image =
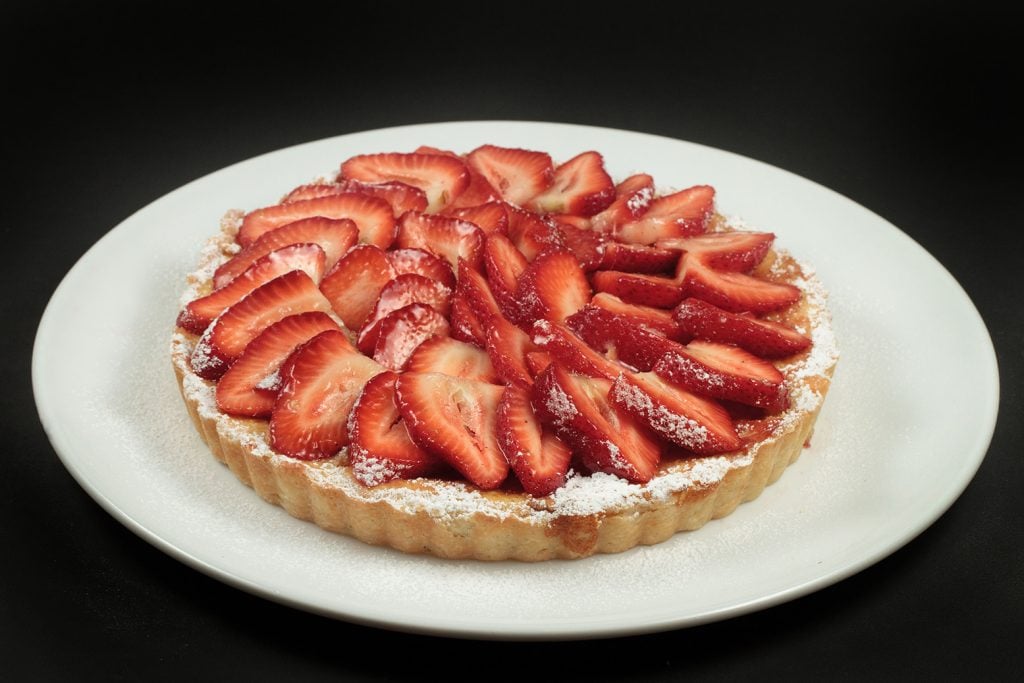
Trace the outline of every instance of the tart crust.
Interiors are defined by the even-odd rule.
[[[292,516],[373,545],[455,559],[536,561],[580,558],[599,553],[612,553],[665,541],[679,531],[695,530],[759,496],[766,486],[776,481],[808,443],[838,359],[824,289],[811,268],[782,251],[769,252],[756,273],[771,280],[793,284],[804,292],[800,302],[777,318],[812,336],[812,348],[778,363],[790,389],[791,405],[784,413],[741,425],[750,433],[761,436],[741,450],[717,456],[663,460],[655,477],[642,486],[605,474],[571,476],[564,487],[542,499],[515,490],[480,491],[467,482],[431,479],[399,480],[368,488],[354,479],[344,453],[323,461],[299,461],[271,451],[266,420],[232,417],[218,412],[214,396],[215,384],[194,375],[188,361],[198,337],[177,328],[171,342],[172,362],[181,392],[196,429],[214,456],[266,501],[284,508]],[[183,302],[210,291],[212,271],[236,250],[233,240],[240,214],[233,211],[222,223],[222,232],[205,247],[199,269],[189,277]],[[724,218],[716,216],[713,229],[728,229]]]

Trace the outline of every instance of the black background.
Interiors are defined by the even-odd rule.
[[[1021,380],[1024,330],[1018,247],[1024,214],[1019,49],[1023,17],[971,2],[969,11],[926,2],[873,8],[840,1],[823,14],[812,5],[625,6],[500,4],[371,3],[357,11],[341,1],[330,10],[290,2],[263,11],[180,2],[140,9],[131,3],[5,4],[0,19],[5,125],[0,162],[6,190],[0,206],[3,265],[2,397],[3,455],[0,485],[0,670],[24,678],[94,680],[234,677],[391,680],[435,676],[476,678],[500,673],[598,679],[901,678],[911,675],[999,680],[1024,667],[1019,639],[1024,631]],[[899,226],[937,257],[967,290],[987,323],[999,355],[1003,404],[993,444],[976,478],[949,512],[908,546],[849,580],[791,603],[728,621],[674,632],[602,642],[518,644],[480,643],[399,634],[337,622],[282,607],[222,585],[156,551],[108,516],[72,481],[46,440],[32,403],[29,368],[32,338],[47,299],[65,272],[101,235],[136,210],[190,180],[256,154],[324,137],[399,124],[470,119],[550,120],[631,129],[699,142],[769,162],[835,189]],[[957,401],[957,396],[929,396],[922,401]]]

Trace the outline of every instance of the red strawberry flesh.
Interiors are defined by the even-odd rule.
[[[289,316],[269,326],[248,344],[242,354],[217,382],[215,394],[218,408],[223,412],[232,415],[257,418],[266,418],[270,416],[281,384],[280,367],[295,348],[322,332],[338,329],[338,325],[325,313],[315,311]]]
[[[407,373],[401,375],[396,384],[397,403],[412,439],[422,448],[445,460],[476,486],[485,490],[497,488],[507,478],[509,466],[497,443],[496,430],[497,408],[504,388],[487,383],[435,373]]]
[[[349,445],[349,458],[354,477],[366,486],[375,486],[397,479],[409,479],[433,474],[443,467],[443,462],[434,455],[420,448],[410,437],[395,400],[395,387],[399,374],[387,371],[374,376],[361,391],[353,407],[348,421]]]
[[[313,460],[331,457],[348,443],[347,422],[353,405],[368,380],[384,370],[379,364],[352,349],[343,333],[335,330],[323,332],[296,349],[282,367],[282,387],[275,403],[269,424],[271,446],[276,451],[298,459]]]
[[[551,432],[543,428],[533,411],[529,392],[520,388],[512,386],[506,388],[498,406],[497,419],[497,436],[499,447],[526,491],[533,496],[546,496],[564,484],[572,456],[571,448]]]

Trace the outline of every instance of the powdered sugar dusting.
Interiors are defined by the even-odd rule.
[[[709,436],[706,427],[683,415],[669,411],[665,406],[656,404],[646,392],[620,376],[612,386],[613,399],[625,405],[631,413],[645,415],[646,423],[662,436],[677,444],[692,449],[697,449],[706,444]]]

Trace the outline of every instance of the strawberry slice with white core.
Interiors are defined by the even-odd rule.
[[[507,478],[509,466],[497,443],[496,432],[497,408],[504,388],[483,382],[436,373],[407,373],[401,375],[396,384],[397,403],[411,437],[422,448],[442,458],[480,489],[496,489]]]
[[[425,250],[414,248],[404,248],[387,251],[387,258],[396,275],[401,275],[411,273],[420,275],[437,281],[450,289],[454,289],[456,285],[456,280],[452,267],[448,262]]]
[[[675,352],[683,348],[681,344],[667,339],[664,335],[626,317],[591,304],[566,320],[566,326],[577,334],[593,348],[607,357],[617,360],[641,371],[648,371],[667,353]]]
[[[682,334],[700,339],[739,346],[763,358],[781,358],[801,352],[810,347],[811,339],[785,324],[761,319],[745,314],[732,313],[695,298],[687,298],[672,312]]]
[[[605,292],[599,292],[593,296],[590,303],[622,317],[636,324],[644,326],[651,330],[658,332],[671,339],[679,340],[683,335],[683,330],[672,312],[664,309],[625,302],[621,299]]]
[[[282,386],[274,405],[269,425],[271,447],[278,452],[297,459],[313,460],[331,457],[348,443],[347,423],[352,407],[366,382],[384,370],[379,364],[355,351],[341,331],[331,330],[321,333],[296,349],[284,363],[281,370]]]
[[[731,312],[749,312],[757,314],[783,309],[799,301],[801,294],[798,288],[787,283],[777,283],[742,273],[714,270],[698,257],[686,252],[680,260],[676,279],[681,285],[685,296],[700,299]]]
[[[742,231],[708,233],[689,237],[666,238],[658,241],[657,246],[669,250],[683,251],[698,255],[704,263],[713,268],[726,271],[745,272],[749,271],[759,264],[771,248],[775,237],[774,233]]]
[[[202,333],[215,318],[258,287],[283,274],[295,270],[303,271],[316,282],[320,282],[325,264],[325,254],[317,244],[293,244],[270,252],[259,259],[239,276],[213,292],[186,304],[179,314],[177,324],[184,329],[197,334]]]
[[[627,413],[616,406],[609,399],[612,381],[601,378],[590,378],[572,374],[555,361],[536,377],[531,396],[533,407],[543,423],[550,425],[562,439],[569,443],[590,471],[614,474],[634,483],[648,482],[656,472],[661,453],[659,443]]]
[[[396,277],[384,286],[372,311],[359,332],[357,346],[363,353],[372,353],[380,334],[380,326],[383,320],[394,311],[414,303],[426,304],[434,309],[442,316],[448,316],[453,291],[436,280],[413,273],[407,273]]]
[[[542,213],[560,213],[584,216],[591,216],[607,208],[615,198],[615,185],[605,169],[603,158],[597,151],[586,151],[558,166],[554,171],[551,186],[531,199],[528,207]]]
[[[540,318],[560,322],[577,311],[589,302],[592,292],[590,285],[578,260],[568,251],[551,251],[540,255],[530,263],[519,279],[516,298],[520,303],[523,318],[528,321]]]
[[[242,417],[267,418],[271,414],[281,383],[279,370],[282,364],[295,348],[322,332],[339,329],[337,323],[327,314],[315,311],[289,316],[269,326],[248,344],[242,354],[217,382],[215,395],[218,408],[223,413]]]
[[[527,269],[528,263],[508,237],[503,234],[498,233],[487,236],[484,244],[483,261],[490,287],[504,315],[513,321],[520,321],[523,312],[519,300],[516,295],[519,279],[523,272]]]
[[[395,401],[395,387],[399,374],[387,371],[374,376],[362,390],[352,408],[348,422],[349,442],[349,460],[354,477],[366,486],[375,486],[397,479],[411,479],[432,474],[443,468],[444,464],[439,458],[417,446],[410,436]]]
[[[508,216],[504,203],[496,201],[489,201],[482,204],[449,210],[446,214],[458,219],[468,221],[476,225],[487,235],[494,233],[507,233],[508,227]]]
[[[403,369],[410,357],[423,342],[435,336],[447,337],[449,330],[449,324],[446,318],[428,304],[414,303],[393,311],[380,321],[372,358],[389,369],[396,371]]]
[[[565,248],[563,235],[556,222],[545,218],[535,213],[508,205],[507,209],[509,218],[508,235],[517,248],[529,262],[542,252],[558,248]]]
[[[656,308],[671,309],[683,299],[683,288],[674,279],[662,276],[606,270],[594,272],[591,280],[596,291],[609,293],[627,302]]]
[[[506,388],[498,406],[497,421],[497,436],[500,449],[527,493],[540,497],[550,494],[565,483],[572,456],[572,449],[553,433],[543,428],[533,411],[529,392],[520,388],[512,386]]]
[[[636,220],[615,227],[614,235],[621,241],[640,244],[653,244],[661,239],[699,234],[705,232],[714,208],[714,188],[704,185],[700,185],[654,199],[643,214]]]
[[[788,395],[783,376],[776,367],[769,362],[735,346],[696,340],[673,352],[665,354],[653,367],[654,372],[674,383],[700,394],[715,398],[763,408],[770,412],[776,412],[788,406]]]
[[[552,183],[554,172],[552,160],[547,153],[514,148],[508,148],[491,145],[483,145],[469,153],[466,158],[467,165],[482,176],[501,196],[506,201],[515,205],[524,205],[529,200],[545,191]]]
[[[190,359],[192,370],[203,379],[218,379],[242,353],[248,344],[266,328],[287,316],[310,311],[331,312],[330,304],[310,277],[303,271],[293,270],[258,287],[225,311],[209,326],[198,341]]]
[[[741,443],[729,414],[720,404],[668,383],[656,374],[648,373],[624,373],[613,384],[610,394],[611,399],[616,405],[664,439],[701,455],[708,455],[734,450],[740,447]]]
[[[383,288],[396,277],[396,273],[386,252],[373,245],[365,244],[355,246],[342,257],[331,272],[321,282],[321,290],[330,302],[334,310],[349,330],[360,330],[374,308]]]
[[[487,180],[471,167],[466,166],[470,178],[468,186],[446,208],[446,212],[452,212],[462,208],[473,207],[501,199],[500,193],[489,184]],[[422,145],[413,151],[420,154],[430,154],[448,156],[464,161],[462,157],[451,151],[428,146]]]
[[[421,343],[412,354],[404,368],[408,372],[434,372],[491,383],[501,383],[487,353],[476,346],[450,337],[436,336]]]
[[[620,364],[607,358],[590,346],[564,324],[545,320],[536,320],[532,329],[532,340],[541,349],[548,352],[551,356],[572,372],[591,377],[600,377],[613,380],[626,369]]]
[[[341,178],[373,183],[397,181],[420,189],[425,193],[428,204],[426,210],[430,212],[440,211],[457,198],[469,186],[470,176],[465,164],[459,158],[446,155],[407,153],[381,153],[355,156],[345,161],[341,167]]]
[[[413,212],[408,212],[400,218],[396,246],[403,248],[417,248],[426,250],[448,261],[453,268],[457,268],[459,259],[466,260],[474,269],[479,268],[484,239],[484,234],[475,224],[451,217]]]
[[[354,222],[348,219],[331,219],[320,217],[311,217],[287,224],[264,234],[252,244],[238,252],[229,260],[216,269],[213,280],[214,287],[220,288],[242,273],[257,260],[271,252],[291,244],[312,243],[319,245],[325,253],[325,271],[329,272],[337,262],[358,240],[358,230]]]
[[[382,248],[389,247],[395,236],[395,219],[390,205],[382,199],[358,193],[343,193],[329,196],[292,202],[254,210],[245,216],[236,238],[241,246],[246,247],[271,230],[305,218],[317,216],[335,219],[347,218],[353,221],[359,230],[359,242],[374,244]]]
[[[615,187],[615,194],[613,202],[605,209],[592,217],[591,225],[594,230],[604,233],[612,233],[617,226],[633,221],[643,214],[647,209],[654,197],[654,187],[653,178],[646,174],[636,174],[625,179]]]

